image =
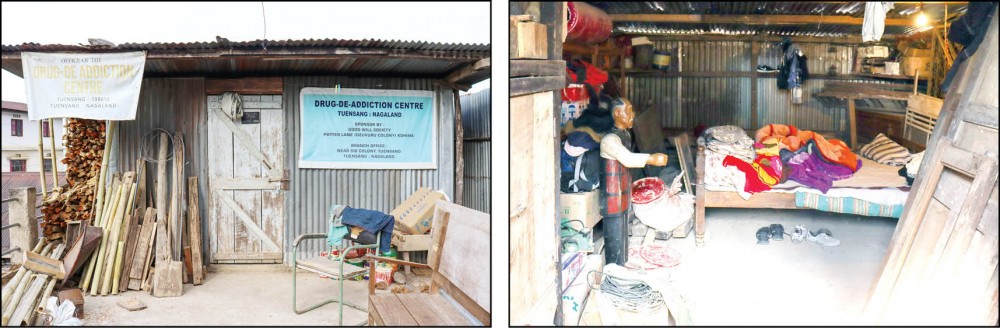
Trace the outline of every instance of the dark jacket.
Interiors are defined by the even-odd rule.
[[[374,233],[381,232],[380,245],[380,252],[385,253],[390,251],[391,243],[391,238],[394,226],[394,217],[378,211],[347,207],[342,211],[341,220],[342,224],[352,226],[360,227],[367,231]]]

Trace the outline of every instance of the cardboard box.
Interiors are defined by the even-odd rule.
[[[521,21],[515,16],[511,16],[509,28],[510,41],[510,59],[547,59],[547,43],[546,26],[537,22],[527,21]]]
[[[394,229],[413,235],[418,235],[425,234],[430,230],[436,201],[445,198],[445,195],[440,192],[432,190],[428,188],[420,188],[412,194],[399,206],[389,213],[395,218],[395,222]]]
[[[601,218],[600,216],[599,201],[600,201],[599,190],[596,189],[588,192],[578,193],[560,193],[560,220],[579,220],[585,223],[586,228],[592,229]]]
[[[562,285],[563,291],[564,293],[581,272],[583,269],[586,255],[582,253],[573,252],[575,253],[570,253],[562,254],[561,257]]]
[[[884,46],[869,46],[860,48],[859,52],[860,52],[862,58],[872,57],[879,58],[885,58],[889,56],[888,47]]]
[[[909,48],[906,48],[903,52],[904,57],[933,57],[933,50],[931,49]]]
[[[915,76],[916,71],[919,70],[921,76],[927,75],[931,68],[932,57],[904,57],[901,61],[901,67],[903,75],[911,76]]]

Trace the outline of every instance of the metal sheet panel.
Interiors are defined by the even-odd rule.
[[[460,99],[462,114],[462,121],[464,132],[463,155],[464,163],[463,192],[463,206],[478,210],[490,214],[491,158],[491,89],[486,89],[475,93],[462,95]]]
[[[454,195],[454,95],[452,90],[433,85],[431,80],[421,79],[351,77],[333,76],[310,76],[306,77],[285,77],[284,82],[283,105],[288,128],[286,132],[286,164],[291,174],[290,189],[286,196],[285,263],[290,264],[292,242],[299,234],[327,232],[328,226],[326,214],[329,205],[338,204],[381,211],[388,213],[419,187],[426,187],[443,190],[451,199]],[[435,92],[438,114],[438,168],[431,170],[390,170],[300,169],[298,165],[299,139],[299,91],[305,87],[338,87],[344,88],[392,89],[405,90],[429,90]],[[299,258],[318,255],[320,251],[328,249],[324,240],[311,240],[302,242],[298,254]],[[423,256],[417,255],[417,261]]]
[[[803,85],[803,104],[792,104],[789,91],[777,89],[775,77],[758,77],[757,109],[758,113],[758,124],[750,122],[751,79],[731,77],[719,78],[669,78],[659,75],[633,75],[626,78],[629,96],[633,103],[641,109],[652,108],[660,111],[662,127],[690,129],[702,122],[705,126],[734,124],[747,129],[756,129],[757,125],[772,123],[793,124],[802,129],[822,131],[835,131],[846,136],[846,114],[843,108],[827,107],[812,98],[812,94],[820,91],[827,80],[816,78],[808,79]],[[653,41],[657,49],[682,49],[680,63],[680,69],[685,72],[749,72],[756,69],[750,66],[750,43],[743,41],[664,41]],[[808,66],[812,77],[820,77],[831,72],[838,74],[849,74],[854,57],[854,47],[836,44],[816,43],[798,43],[808,60]],[[762,43],[758,57],[759,64],[778,68],[781,64],[782,53],[779,43]],[[849,82],[882,83],[889,82],[857,80]]]

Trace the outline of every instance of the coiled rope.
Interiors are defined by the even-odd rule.
[[[629,279],[616,277],[601,271],[594,270],[589,273],[600,273],[604,276],[598,289],[591,284],[591,287],[602,291],[605,296],[618,308],[632,312],[648,313],[657,311],[666,306],[663,296],[659,291],[655,291],[651,286],[640,280]],[[588,274],[588,283],[590,283],[590,274]]]

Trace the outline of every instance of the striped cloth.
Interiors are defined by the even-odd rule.
[[[627,215],[629,209],[631,204],[631,175],[629,169],[624,167],[621,163],[616,160],[610,159],[602,159],[605,165],[604,178],[604,183],[602,189],[602,199],[607,203],[601,205],[601,216],[605,217]]]
[[[816,209],[821,211],[869,216],[900,218],[903,211],[904,204],[888,205],[879,204],[863,200],[850,197],[830,197],[811,193],[801,192],[795,192],[795,207]]]
[[[874,138],[872,142],[862,147],[859,153],[863,156],[884,165],[901,166],[909,162],[911,155],[907,149],[880,133]]]

